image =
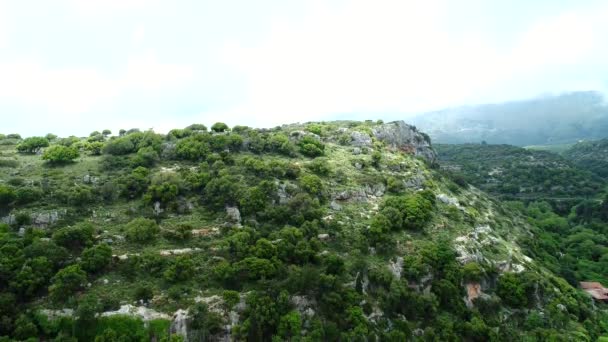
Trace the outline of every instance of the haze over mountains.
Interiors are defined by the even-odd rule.
[[[430,135],[434,143],[478,143],[482,141],[493,144],[510,144],[520,146],[574,143],[578,141],[604,138],[608,133],[608,106],[603,96],[597,92],[588,91],[584,92],[574,92],[553,96],[546,96],[527,100],[452,108],[421,114],[407,120]]]

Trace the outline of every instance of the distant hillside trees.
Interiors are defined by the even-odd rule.
[[[29,137],[24,140],[17,146],[17,150],[22,153],[35,153],[44,147],[49,147],[49,140],[44,137]]]

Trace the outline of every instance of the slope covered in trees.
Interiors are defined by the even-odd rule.
[[[564,157],[580,168],[588,170],[605,179],[608,179],[608,139],[604,139],[600,140],[580,142],[574,145],[562,153]]]
[[[22,139],[14,135],[0,141],[0,294],[0,334],[6,340],[44,339],[113,341],[181,340],[212,340],[223,339],[258,341],[435,340],[447,341],[580,340],[593,340],[608,333],[605,305],[593,305],[589,297],[560,276],[567,276],[541,254],[549,249],[529,244],[546,229],[519,205],[506,206],[473,187],[457,184],[438,170],[429,137],[402,123],[342,122],[287,125],[267,130],[215,123],[209,132],[201,123],[163,135],[150,131],[93,132],[88,138],[47,137],[50,147],[40,146],[42,155],[16,149]]]

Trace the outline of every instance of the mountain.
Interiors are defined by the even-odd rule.
[[[486,142],[492,144],[507,144],[519,146],[574,143],[580,140],[600,139],[606,137],[608,130],[608,107],[602,94],[594,92],[575,92],[554,96],[547,96],[528,100],[453,108],[421,114],[412,118],[411,122],[429,135],[437,143],[453,144]]]
[[[608,333],[606,306],[576,287],[579,280],[601,281],[601,268],[607,259],[600,238],[575,235],[568,255],[594,261],[592,272],[585,269],[563,270],[547,257],[555,243],[545,239],[545,217],[533,216],[515,205],[503,203],[474,187],[456,183],[437,167],[437,155],[427,135],[402,122],[341,121],[287,125],[266,130],[215,123],[210,130],[200,123],[162,135],[149,131],[94,132],[87,138],[34,137],[22,140],[15,136],[0,141],[0,334],[3,340],[199,341],[436,341],[595,340]]]

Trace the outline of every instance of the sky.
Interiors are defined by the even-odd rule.
[[[95,130],[139,127],[162,132],[196,123],[211,125],[216,121],[258,127],[270,127],[286,123],[338,119],[406,119],[413,114],[454,106],[506,101],[568,91],[595,90],[604,92],[608,86],[608,1],[561,0],[323,0],[170,0],[0,0],[0,133],[20,133],[25,136],[50,134],[83,136]]]

